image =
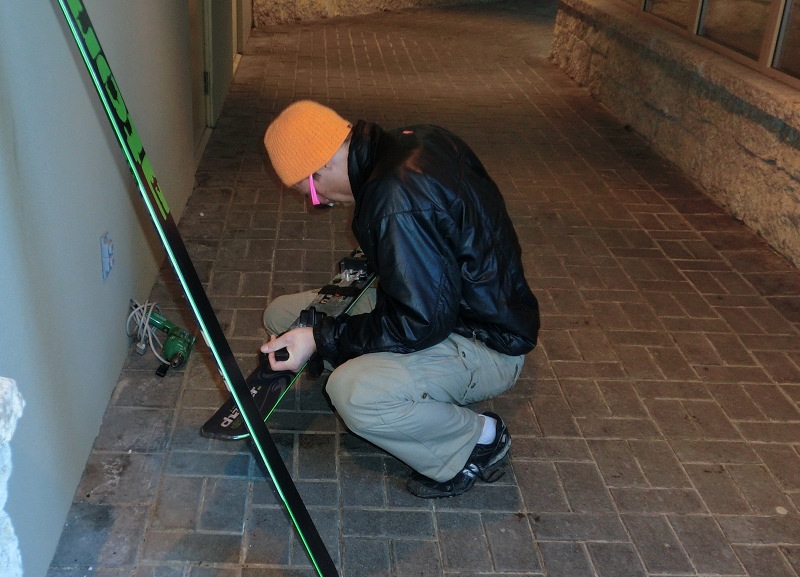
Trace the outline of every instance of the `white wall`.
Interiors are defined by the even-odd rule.
[[[0,5],[0,376],[15,378],[27,405],[12,442],[12,470],[7,507],[19,540],[25,577],[42,577],[46,573],[90,449],[129,348],[124,326],[130,298],[147,299],[163,256],[132,179],[55,1],[1,0]],[[85,0],[90,16],[158,178],[176,218],[191,192],[194,174],[189,80],[188,11],[186,0]],[[116,264],[107,280],[102,280],[99,238],[106,230],[114,243]]]

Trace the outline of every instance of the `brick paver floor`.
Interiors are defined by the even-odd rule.
[[[486,405],[507,418],[514,440],[510,471],[498,484],[481,484],[461,498],[432,502],[415,499],[403,490],[407,467],[349,434],[327,406],[319,383],[303,378],[269,424],[342,576],[472,576],[627,577],[695,575],[779,577],[800,576],[800,304],[800,275],[741,223],[728,216],[547,61],[555,4],[549,0],[381,14],[276,27],[254,33],[242,58],[222,116],[208,146],[180,225],[194,260],[245,373],[255,365],[264,305],[275,295],[320,286],[352,244],[347,207],[319,212],[275,184],[261,145],[262,132],[275,113],[295,99],[309,97],[327,103],[351,119],[366,118],[388,126],[428,121],[452,128],[472,144],[502,188],[522,242],[527,275],[542,305],[541,343],[529,356],[517,387]],[[200,438],[196,429],[223,400],[222,384],[205,346],[200,343],[187,366],[159,380],[153,373],[157,360],[130,354],[87,465],[49,577],[301,577],[315,573],[245,442],[228,443]],[[173,320],[195,327],[167,268],[150,295]]]

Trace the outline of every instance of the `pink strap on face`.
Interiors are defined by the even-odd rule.
[[[313,179],[313,175],[309,175],[309,183],[311,200],[313,205],[319,205],[320,201],[318,197]]]

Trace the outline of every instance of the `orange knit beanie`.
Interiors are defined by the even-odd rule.
[[[321,104],[307,100],[302,100],[293,103],[283,110],[267,128],[264,139],[264,143],[273,166],[282,182],[288,186],[294,185],[323,167],[333,156],[350,133],[350,124],[333,110]]]

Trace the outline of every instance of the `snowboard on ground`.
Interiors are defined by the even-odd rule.
[[[369,270],[365,255],[357,248],[350,256],[343,258],[339,263],[339,270],[330,282],[322,288],[309,306],[300,315],[291,328],[306,326],[313,326],[322,315],[337,317],[348,313],[374,281],[375,275]],[[259,354],[259,366],[246,378],[246,383],[263,419],[267,420],[282,398],[304,371],[309,373],[312,378],[318,377],[322,370],[321,361],[314,356],[295,373],[287,371],[272,371],[266,354]],[[200,429],[200,434],[205,437],[223,440],[237,440],[247,438],[249,434],[234,398],[230,397]],[[277,351],[276,357],[281,358],[281,351]]]
[[[190,258],[138,134],[135,128],[82,0],[58,0],[58,4],[88,72],[113,131],[136,181],[138,189],[164,248],[222,376],[240,412],[244,424],[250,435],[256,456],[265,467],[317,574],[321,577],[338,577],[338,571],[304,504],[256,405]]]

